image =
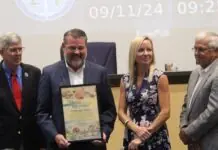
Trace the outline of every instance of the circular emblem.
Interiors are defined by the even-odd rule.
[[[16,0],[16,3],[20,10],[27,16],[33,19],[38,20],[45,21],[54,20],[59,18],[65,15],[72,7],[75,0]]]

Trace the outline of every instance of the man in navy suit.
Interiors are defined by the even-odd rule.
[[[90,62],[86,60],[87,52],[87,37],[85,32],[79,29],[71,29],[64,34],[63,45],[64,60],[55,63],[44,68],[40,81],[38,97],[38,101],[37,118],[39,125],[46,137],[48,142],[48,148],[55,149],[69,149],[75,150],[79,149],[84,150],[106,150],[106,144],[114,127],[114,125],[116,118],[116,110],[111,90],[107,82],[107,74],[105,68],[96,64]],[[99,109],[102,132],[103,141],[78,142],[74,143],[70,143],[64,136],[65,132],[64,123],[63,112],[61,102],[61,97],[59,87],[63,85],[78,85],[80,84],[98,84],[97,88],[97,92],[99,96]]]
[[[43,139],[40,135],[39,127],[37,126],[35,113],[37,104],[37,95],[38,85],[41,73],[40,69],[28,64],[21,63],[23,49],[21,37],[15,33],[6,33],[0,37],[0,53],[3,59],[0,64],[0,149],[30,150],[40,150],[40,141]]]

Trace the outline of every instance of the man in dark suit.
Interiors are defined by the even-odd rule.
[[[38,97],[38,103],[39,101],[37,112],[38,119],[38,123],[45,134],[47,138],[48,142],[48,146],[53,149],[64,149],[66,148],[74,150],[80,149],[83,150],[106,150],[106,144],[113,129],[116,116],[116,110],[111,90],[107,82],[107,76],[106,69],[96,64],[90,62],[86,60],[87,52],[87,37],[85,32],[79,29],[73,29],[68,31],[64,34],[63,45],[64,60],[58,62],[44,68],[40,81]],[[77,85],[80,84],[98,84],[97,88],[97,92],[99,96],[99,103],[100,107],[99,109],[102,132],[103,141],[80,142],[71,143],[64,137],[65,131],[63,113],[61,102],[61,97],[59,89],[60,85]]]
[[[27,150],[40,150],[40,141],[42,138],[39,133],[39,127],[37,126],[35,113],[37,104],[37,93],[38,85],[41,73],[39,69],[33,66],[26,64],[21,63],[22,53],[23,49],[22,44],[21,37],[15,33],[6,33],[0,37],[0,53],[3,59],[0,64],[0,149],[4,149]]]

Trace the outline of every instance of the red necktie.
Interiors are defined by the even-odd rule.
[[[18,82],[17,77],[17,75],[13,73],[12,74],[11,79],[12,87],[12,91],[15,101],[15,102],[17,106],[18,110],[21,110],[22,100],[22,96],[21,89]]]

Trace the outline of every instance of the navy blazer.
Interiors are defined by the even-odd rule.
[[[25,64],[21,64],[22,70],[22,106],[21,111],[18,110],[10,87],[4,70],[2,67],[2,61],[0,67],[0,149],[11,148],[18,149],[22,143],[25,150],[39,150],[41,141],[42,139],[42,135],[40,135],[40,131],[38,126],[37,126],[35,113],[37,104],[37,95],[38,85],[41,73],[40,69],[30,65]]]
[[[70,81],[68,71],[65,62],[63,60],[48,66],[43,69],[42,75],[40,81],[38,98],[37,121],[39,125],[46,137],[49,143],[54,142],[55,136],[59,133],[64,135],[65,133],[63,113],[61,102],[61,97],[59,87],[65,85],[70,85]],[[114,123],[116,119],[116,109],[112,93],[107,81],[107,76],[106,69],[99,65],[86,61],[84,71],[84,84],[100,84],[100,88],[97,87],[97,92],[99,96],[99,102],[100,108],[99,108],[102,131],[109,137],[114,127]]]

